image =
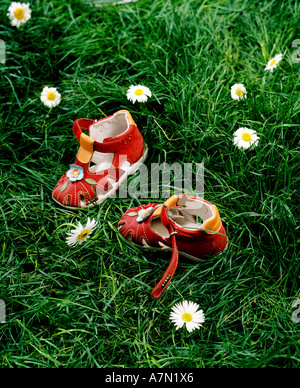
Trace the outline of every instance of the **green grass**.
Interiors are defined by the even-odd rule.
[[[82,0],[31,0],[32,18],[19,29],[11,26],[6,15],[10,0],[0,4],[0,38],[6,42],[6,64],[0,64],[0,117],[0,210],[1,218],[0,245],[0,299],[5,300],[7,312],[6,323],[0,323],[0,367],[136,367],[140,368],[223,367],[235,368],[300,367],[300,325],[292,321],[292,301],[299,297],[299,183],[299,64],[292,61],[292,42],[300,37],[300,6],[296,1],[190,0],[143,0],[125,5],[106,5],[97,8]],[[182,260],[171,284],[159,300],[152,299],[149,293],[166,268],[170,255],[146,253],[123,242],[117,235],[117,223],[125,209],[152,199],[111,199],[92,209],[73,212],[59,207],[51,200],[51,193],[58,180],[75,158],[78,145],[71,128],[74,120],[80,117],[100,119],[120,109],[129,109],[151,150],[146,163],[205,163],[205,199],[217,205],[230,239],[229,249],[221,255],[198,264]],[[176,331],[169,319],[171,306],[184,299],[195,301],[204,309],[206,320],[202,328],[189,334],[185,329]],[[86,221],[87,217],[96,218],[100,226],[86,244],[71,249],[65,244],[65,237],[72,224]],[[241,126],[256,129],[260,138],[259,146],[249,151],[238,150],[233,144],[233,132]],[[140,83],[148,86],[154,95],[144,104],[132,104],[125,98],[128,86]],[[40,93],[45,85],[57,87],[62,96],[62,103],[51,111],[40,102]],[[230,86],[242,82],[247,89],[248,99],[238,102],[231,99]],[[279,52],[285,54],[279,66],[272,74],[264,72],[267,61]]]

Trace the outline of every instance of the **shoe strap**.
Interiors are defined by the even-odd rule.
[[[134,132],[137,128],[131,121],[129,127],[125,134],[127,135],[122,135],[114,137],[106,138],[102,143],[94,141],[94,150],[103,153],[114,153],[119,151],[130,144]],[[86,136],[81,130],[85,130],[89,131],[91,125],[95,124],[95,121],[91,119],[79,118],[73,124],[72,128],[75,135],[79,143],[80,143],[82,133]]]
[[[156,285],[150,294],[155,298],[159,298],[173,277],[178,265],[178,255],[177,238],[192,238],[197,233],[202,233],[213,234],[219,231],[222,225],[218,210],[216,206],[210,204],[213,214],[213,216],[203,223],[201,230],[194,233],[185,233],[185,231],[178,227],[174,221],[168,217],[168,212],[172,207],[176,207],[179,197],[175,195],[173,195],[162,205],[156,208],[151,217],[155,217],[160,216],[162,224],[166,227],[169,233],[169,239],[171,239],[172,253],[171,259],[169,265],[160,281]],[[193,201],[187,201],[186,205],[181,210],[197,210],[203,206],[202,203],[198,204]]]
[[[73,124],[72,129],[78,141],[79,143],[82,132],[83,134],[82,129],[89,131],[89,127],[93,124],[95,123],[95,121],[91,119],[80,118],[76,120],[75,120]]]
[[[172,253],[171,259],[167,268],[164,274],[161,279],[156,285],[152,291],[151,294],[155,299],[159,298],[170,282],[174,275],[178,265],[178,250],[177,246],[176,237],[177,232],[174,228],[168,217],[167,213],[168,209],[168,204],[163,207],[161,214],[161,218],[162,222],[167,228],[170,234],[169,238],[171,239]]]

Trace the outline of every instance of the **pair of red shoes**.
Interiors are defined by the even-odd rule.
[[[52,197],[58,204],[71,209],[89,207],[102,202],[107,198],[113,196],[117,189],[129,176],[134,174],[146,160],[148,150],[142,136],[129,112],[125,110],[120,110],[113,115],[97,121],[86,119],[77,119],[73,125],[73,131],[80,144],[75,163],[70,165],[69,169],[61,178],[53,190]],[[158,298],[166,288],[175,273],[178,263],[178,255],[180,254],[196,261],[201,261],[211,255],[217,254],[223,251],[227,245],[226,233],[216,206],[200,198],[189,195],[182,194],[173,196],[162,204],[150,203],[134,208],[128,209],[119,221],[119,232],[129,243],[145,249],[164,251],[172,251],[172,256],[168,267],[163,276],[151,293],[154,298]],[[81,131],[88,130],[88,135]]]

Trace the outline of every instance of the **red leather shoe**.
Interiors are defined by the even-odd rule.
[[[89,207],[93,205],[98,204],[114,194],[118,188],[129,176],[134,174],[145,160],[147,156],[147,147],[140,132],[137,127],[129,112],[125,110],[120,110],[114,114],[98,121],[81,118],[76,120],[73,125],[73,131],[77,138],[80,144],[75,163],[70,165],[70,169],[62,176],[53,190],[52,197],[54,201],[67,208],[76,208]],[[83,129],[88,131],[88,135],[82,132]]]
[[[221,253],[227,245],[227,238],[225,229],[220,218],[218,210],[216,206],[200,198],[194,196],[182,194],[183,195],[175,195],[170,198],[162,205],[151,203],[127,210],[119,222],[118,226],[120,234],[133,245],[146,249],[159,251],[172,251],[172,256],[168,267],[161,279],[154,288],[151,294],[154,298],[159,298],[171,280],[176,270],[178,263],[178,255],[180,254],[193,260],[198,261],[203,260],[209,256]],[[202,221],[201,223],[197,220],[198,216]]]

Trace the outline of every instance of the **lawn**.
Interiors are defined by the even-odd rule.
[[[133,368],[265,368],[300,367],[300,315],[297,305],[300,297],[299,260],[299,169],[300,66],[294,41],[300,38],[300,3],[292,0],[184,0],[141,0],[124,4],[110,4],[97,0],[30,0],[31,18],[19,28],[11,25],[7,14],[11,1],[3,0],[0,5],[0,39],[5,42],[6,62],[0,64],[0,191],[1,228],[0,233],[0,296],[6,307],[5,322],[0,323],[0,367],[5,368]],[[92,208],[73,211],[57,205],[50,196],[58,180],[75,160],[78,143],[72,131],[72,123],[78,118],[100,119],[122,109],[130,111],[150,150],[146,163],[149,170],[152,163],[204,164],[204,198],[217,206],[229,237],[228,250],[199,264],[182,258],[173,280],[159,300],[149,294],[166,267],[171,254],[150,253],[129,245],[119,237],[117,227],[119,219],[128,208],[153,201],[150,190],[147,198],[111,198]],[[172,306],[184,300],[196,302],[206,315],[201,328],[189,333],[184,327],[177,330],[169,318]],[[89,217],[99,222],[90,239],[73,247],[66,244],[66,234],[80,222],[85,224]],[[234,133],[240,126],[255,130],[259,138],[256,148],[240,149],[233,142]],[[147,86],[153,94],[145,103],[133,103],[125,97],[129,86],[139,84]],[[50,109],[42,103],[40,97],[44,86],[55,87],[61,95],[61,104]],[[247,98],[236,100],[230,96],[233,84],[244,84]],[[273,72],[264,70],[268,61],[280,52],[284,56]],[[160,180],[158,202],[163,203],[164,182]]]

